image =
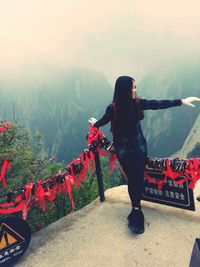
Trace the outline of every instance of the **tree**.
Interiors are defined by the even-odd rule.
[[[44,180],[49,177],[53,176],[61,170],[65,169],[67,167],[62,163],[58,163],[49,161],[48,156],[44,149],[44,144],[43,139],[40,133],[36,133],[33,140],[30,139],[30,135],[27,129],[19,124],[7,124],[6,130],[3,130],[5,123],[2,121],[0,128],[0,169],[5,159],[11,163],[11,168],[6,171],[5,178],[7,185],[6,191],[0,184],[0,194],[10,191],[17,191],[24,188],[25,184],[30,182],[37,183],[38,180]],[[68,195],[63,193],[61,194],[57,194],[56,200],[46,203],[47,209],[45,213],[42,212],[40,206],[33,207],[29,210],[27,221],[31,227],[33,232],[42,228],[62,217],[68,214],[73,210]],[[86,205],[96,198],[98,197],[98,188],[96,175],[88,171],[86,180],[81,183],[80,189],[79,191],[75,185],[73,188],[73,192],[75,203],[75,211]],[[107,170],[108,166],[108,158],[101,158],[102,171],[104,179],[104,188],[105,190],[111,187],[125,183],[118,171],[118,167],[113,173],[108,174]],[[1,203],[8,200],[4,198],[0,198]]]

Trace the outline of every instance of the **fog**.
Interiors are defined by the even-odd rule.
[[[125,0],[121,1],[117,0],[36,0],[0,0],[0,79],[12,79],[23,77],[28,70],[33,70],[35,65],[39,73],[39,67],[45,64],[63,69],[77,67],[94,69],[104,73],[111,84],[120,74],[129,74],[139,80],[148,72],[153,69],[161,69],[178,61],[192,62],[200,60],[200,0],[186,1],[182,0]]]

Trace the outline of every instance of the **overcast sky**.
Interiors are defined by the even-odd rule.
[[[49,64],[63,68],[74,67],[82,67],[98,70],[105,74],[111,84],[120,74],[129,74],[140,80],[146,72],[153,68],[179,60],[200,60],[200,18],[199,14],[200,6],[200,0],[121,0],[4,0],[0,0],[0,74],[8,77],[14,74],[21,75],[20,69],[25,69],[27,65]]]

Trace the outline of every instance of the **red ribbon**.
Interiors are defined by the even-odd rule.
[[[161,190],[163,185],[168,177],[172,179],[173,179],[176,184],[181,184],[187,180],[188,180],[190,189],[194,189],[196,183],[200,178],[200,177],[199,158],[194,158],[186,161],[186,164],[187,168],[183,171],[177,172],[179,171],[173,171],[170,164],[170,160],[167,160],[166,163],[166,170],[163,170],[162,172],[165,176],[164,175],[164,179],[158,181],[154,178],[149,176],[145,171],[144,175],[147,180],[148,180],[152,183],[158,184],[158,189]],[[180,176],[184,177],[182,179],[176,180],[176,178],[180,177]]]
[[[54,182],[50,186],[48,182],[52,182],[51,178],[47,178],[44,185],[40,179],[37,183],[36,186],[32,183],[27,183],[24,188],[24,191],[13,201],[9,203],[0,204],[0,214],[9,214],[17,212],[22,211],[23,219],[26,219],[29,210],[31,206],[39,204],[44,212],[46,211],[46,206],[45,201],[54,201],[56,198],[56,193],[68,193],[71,203],[73,211],[75,207],[73,193],[73,187],[75,183],[80,190],[80,183],[86,179],[86,175],[90,161],[92,166],[91,170],[94,174],[95,160],[95,153],[99,153],[101,156],[105,156],[108,152],[102,152],[99,146],[97,146],[95,151],[89,151],[86,149],[79,157],[75,159],[68,165],[66,173],[62,175],[56,173]],[[189,188],[193,189],[196,183],[200,178],[199,158],[194,158],[186,161],[186,168],[184,171],[178,172],[173,171],[170,164],[170,160],[166,160],[166,170],[163,170],[164,179],[157,181],[154,177],[150,177],[145,171],[144,175],[150,182],[158,184],[158,189],[162,189],[162,187],[167,178],[168,177],[174,180],[177,184],[180,184],[187,180],[189,181]],[[88,137],[88,145],[89,145],[96,141],[98,145],[99,137],[104,136],[99,130],[100,129],[90,126],[90,131]],[[0,180],[4,186],[5,188],[6,184],[4,177],[7,169],[10,168],[10,164],[8,160],[4,160],[2,168],[0,174]],[[117,158],[116,153],[111,153],[109,161],[109,171],[114,170],[114,163]],[[35,199],[32,196],[32,191],[34,185],[35,187]],[[76,164],[78,171],[75,176],[74,169]],[[5,128],[10,126],[8,122],[8,125],[4,125],[0,128],[1,133],[1,128]],[[180,176],[184,177],[180,181]],[[32,203],[34,199],[36,203]],[[178,181],[175,179],[179,177]]]
[[[78,159],[73,159],[75,160],[71,161],[67,168],[70,170],[70,173],[74,180],[74,182],[77,186],[78,191],[80,189],[80,185],[81,181],[79,175],[78,178],[76,176],[73,169],[73,165],[77,164],[77,165],[82,163],[81,159],[80,158],[76,158]]]
[[[4,122],[3,125],[3,127],[7,128],[11,126],[12,124],[9,122]]]
[[[107,151],[103,152],[98,146],[96,149],[96,152],[100,153],[98,154],[104,157],[107,155]]]
[[[166,181],[168,177],[172,179],[178,184],[183,183],[184,180],[185,182],[185,179],[183,179],[180,181],[178,181],[174,180],[182,174],[181,172],[174,172],[171,167],[169,158],[167,161],[166,159],[166,170],[164,170],[163,169],[162,174],[164,174],[164,178],[162,180],[158,180],[158,181],[153,177],[152,177],[146,173],[146,170],[144,173],[145,178],[150,181],[150,182],[158,185],[158,190],[161,190],[163,185]]]
[[[0,181],[1,181],[4,188],[6,188],[5,174],[7,169],[11,167],[10,162],[8,160],[4,160],[0,175]]]
[[[29,183],[25,185],[24,192],[22,193],[18,196],[16,198],[13,202],[4,204],[0,204],[0,214],[11,214],[22,211],[22,216],[24,220],[26,220],[28,212],[29,208],[30,210],[31,196],[31,191],[34,184],[33,183]]]
[[[29,209],[30,211],[31,196],[31,192],[34,185],[34,183],[29,183],[25,185],[25,188],[23,202],[24,206],[22,210],[22,217],[25,221],[26,220],[28,213]]]
[[[89,160],[91,163],[91,172],[94,173],[95,165],[95,156],[93,152],[91,150],[89,153]]]
[[[48,186],[48,190],[49,191],[45,192],[45,199],[50,202],[55,200],[56,198],[56,189],[57,189],[55,185],[53,188],[49,188]]]
[[[195,158],[187,160],[187,163],[188,167],[185,171],[184,173],[185,175],[188,179],[190,181],[189,188],[194,189],[195,186],[197,181],[200,179],[200,175],[199,160],[198,158]]]
[[[1,125],[3,126],[0,126],[0,133],[5,132],[9,126],[10,127],[12,124],[9,122],[5,122]]]
[[[73,176],[72,176],[68,174],[65,176],[65,192],[69,194],[70,201],[71,201],[73,211],[75,209],[74,200],[72,189],[73,186],[75,182],[74,181]]]
[[[7,129],[1,126],[0,129],[0,133],[7,131],[5,130]]]
[[[87,152],[83,152],[80,156],[81,159],[83,163],[83,164],[82,179],[85,180],[86,179],[86,175],[88,168],[89,161],[88,154]]]
[[[99,136],[103,136],[103,135],[99,130],[99,129],[91,125],[90,125],[89,129],[89,133],[87,139],[88,144],[89,146],[92,142],[97,141],[98,141]]]
[[[117,155],[115,153],[111,153],[109,160],[109,166],[108,171],[109,173],[114,170],[115,165],[114,165],[116,160],[118,160]]]
[[[38,184],[36,188],[35,194],[36,198],[36,201],[38,201],[40,206],[41,206],[43,212],[47,211],[46,210],[45,197],[45,192],[42,184],[42,180],[40,180],[36,183]]]

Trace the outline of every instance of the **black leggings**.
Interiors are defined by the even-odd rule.
[[[147,159],[146,155],[139,155],[135,156],[129,151],[128,150],[126,154],[122,157],[118,157],[119,162],[123,169],[127,177],[128,181],[128,192],[132,203],[132,207],[141,207],[140,203],[141,201],[142,195],[144,188],[144,171],[146,163],[146,159]]]

